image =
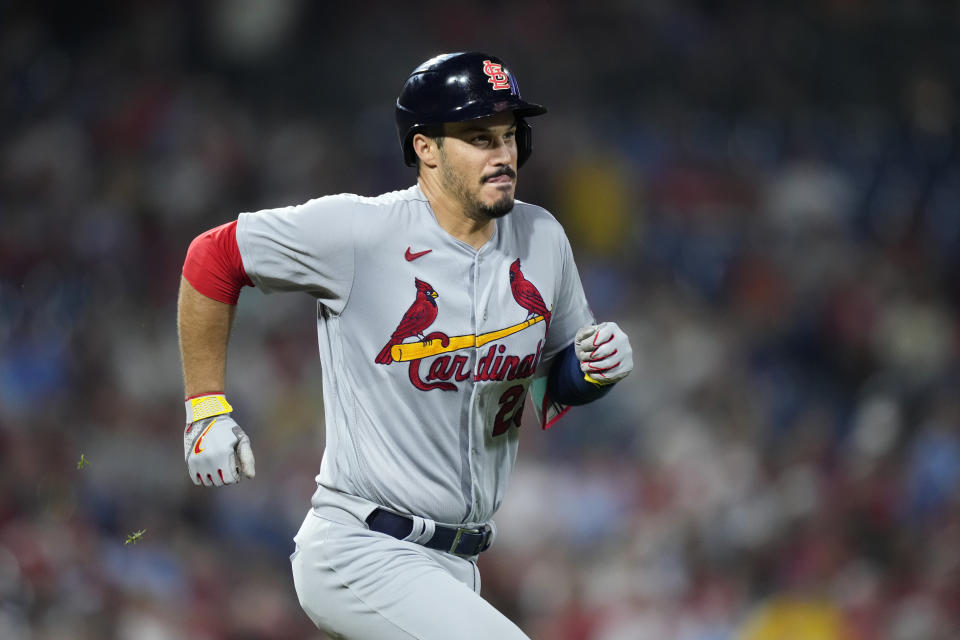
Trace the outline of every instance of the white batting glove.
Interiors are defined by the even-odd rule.
[[[626,334],[614,322],[605,322],[597,325],[588,325],[578,330],[575,339],[575,351],[587,381],[600,386],[614,383],[626,377],[633,369],[632,349]]]
[[[187,422],[184,434],[184,453],[189,475],[195,485],[220,486],[238,483],[244,476],[252,479],[255,475],[255,463],[249,437],[229,415],[232,408],[221,393],[190,398],[186,402]]]

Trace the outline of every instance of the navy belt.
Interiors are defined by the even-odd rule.
[[[435,531],[431,538],[421,545],[462,557],[471,557],[489,548],[493,532],[489,525],[473,528],[453,527],[436,524]],[[411,517],[376,508],[367,518],[366,522],[370,529],[403,540],[411,534],[414,522]]]

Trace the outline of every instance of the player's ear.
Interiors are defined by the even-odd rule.
[[[432,168],[436,167],[438,163],[438,150],[439,148],[437,140],[422,133],[416,133],[412,139],[412,146],[419,159],[421,164]]]

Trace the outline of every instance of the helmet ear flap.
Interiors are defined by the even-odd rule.
[[[413,145],[413,139],[416,134],[420,133],[433,138],[443,135],[443,125],[413,125],[407,131],[402,140],[402,147],[404,159],[406,165],[412,167],[417,165],[418,157]]]
[[[414,136],[421,127],[411,127],[406,133],[402,142],[402,149],[406,166],[411,167],[416,166],[417,156],[415,150],[414,152],[412,141]]]
[[[532,153],[532,126],[522,118],[518,118],[516,132],[515,134],[518,153],[518,158],[517,160],[518,168],[523,166]]]

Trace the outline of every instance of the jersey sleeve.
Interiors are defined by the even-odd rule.
[[[357,213],[355,204],[338,196],[327,196],[300,205],[239,214],[236,235],[244,270],[256,286],[266,293],[285,291],[302,291],[311,294],[336,313],[341,313],[350,293],[355,271],[354,227]]]
[[[548,369],[553,358],[573,342],[577,330],[586,325],[594,323],[594,317],[589,307],[575,262],[570,244],[565,234],[560,231],[558,242],[559,281],[557,286],[553,311],[541,365]]]
[[[185,279],[200,293],[212,299],[235,306],[243,286],[253,286],[252,282],[244,271],[236,239],[236,220],[202,233],[191,242],[184,263],[182,273]]]
[[[550,369],[554,361],[574,340],[577,330],[586,325],[596,323],[593,314],[589,307],[574,259],[572,249],[566,236],[561,230],[558,241],[558,249],[559,279],[551,321],[547,336],[544,354],[530,389],[536,418],[542,428],[546,429],[556,423],[570,408],[552,398],[548,388],[548,380]]]

